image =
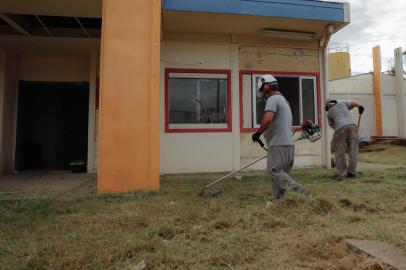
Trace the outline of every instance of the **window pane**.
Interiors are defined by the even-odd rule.
[[[169,124],[176,124],[219,123],[227,123],[227,79],[196,79],[174,78],[169,78]]]
[[[303,119],[306,120],[311,120],[316,123],[315,106],[315,91],[314,79],[302,79],[302,93],[303,113]]]
[[[301,124],[300,111],[300,96],[299,79],[297,76],[296,78],[292,77],[277,77],[279,87],[280,91],[285,98],[286,98],[291,108],[293,120],[293,125],[296,126],[300,126]]]

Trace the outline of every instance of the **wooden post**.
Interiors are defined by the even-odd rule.
[[[380,46],[377,46],[373,48],[373,61],[374,71],[373,75],[374,81],[374,89],[375,101],[376,123],[376,136],[381,136],[383,135],[382,128],[382,90],[381,69],[381,57]]]

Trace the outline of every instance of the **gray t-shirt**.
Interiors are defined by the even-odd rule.
[[[289,104],[285,98],[280,94],[268,97],[265,107],[265,111],[270,111],[275,113],[274,119],[268,129],[264,132],[264,136],[267,142],[268,147],[277,146],[287,146],[294,145],[293,137],[292,132],[292,113]]]
[[[349,125],[355,125],[355,122],[353,116],[352,116],[350,111],[353,107],[352,106],[351,101],[343,101],[345,102],[340,102],[333,106],[329,111],[327,115],[328,119],[330,125],[334,124],[335,126],[335,130],[337,130],[344,126]]]

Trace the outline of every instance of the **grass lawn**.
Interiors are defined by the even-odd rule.
[[[358,179],[339,183],[329,180],[333,172],[321,169],[299,169],[294,171],[294,176],[312,192],[306,197],[289,193],[285,199],[277,202],[271,202],[271,182],[264,173],[246,173],[241,180],[232,179],[220,186],[223,193],[218,199],[206,200],[198,196],[199,187],[221,175],[215,174],[162,176],[162,190],[158,193],[134,193],[119,195],[96,195],[94,187],[88,187],[50,199],[13,200],[0,197],[0,269],[137,269],[139,262],[144,261],[147,269],[386,269],[377,262],[358,254],[351,253],[342,242],[342,238],[375,239],[386,241],[406,250],[406,167],[401,168],[376,171],[363,171]]]
[[[360,161],[371,163],[377,163],[393,165],[401,165],[406,166],[406,147],[399,146],[387,144],[381,144],[381,147],[386,150],[383,151],[373,152],[360,153]]]

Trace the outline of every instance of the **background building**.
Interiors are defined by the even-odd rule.
[[[279,80],[283,93],[292,105],[295,126],[305,119],[310,119],[322,126],[326,126],[322,103],[327,96],[327,46],[331,35],[350,22],[348,3],[300,0],[276,1],[219,0],[215,1],[197,0],[104,0],[103,8],[100,0],[83,1],[75,0],[54,2],[38,0],[23,4],[10,0],[0,2],[0,99],[2,108],[1,150],[2,172],[35,168],[61,168],[74,159],[87,159],[89,171],[99,170],[99,192],[112,192],[159,188],[159,173],[230,171],[237,168],[263,153],[250,142],[250,135],[258,125],[263,101],[256,97],[254,90],[259,76],[265,73],[274,74]],[[300,142],[297,146],[297,164],[302,165],[329,165],[329,139],[326,132],[323,140],[315,144]]]

